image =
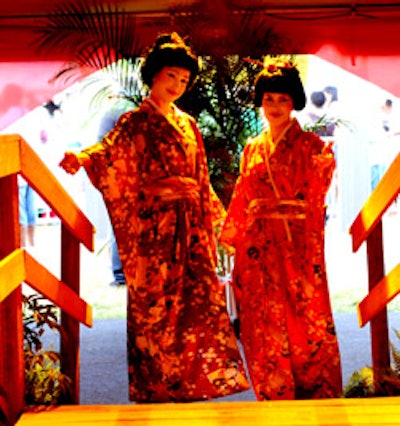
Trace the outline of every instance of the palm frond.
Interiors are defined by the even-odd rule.
[[[258,113],[253,106],[252,95],[252,86],[255,74],[260,70],[253,65],[242,61],[238,55],[230,55],[216,60],[210,56],[202,58],[202,69],[194,87],[180,99],[179,106],[188,112],[196,118],[205,143],[209,166],[211,180],[217,193],[224,205],[228,205],[238,173],[242,149],[249,136],[255,135],[261,131],[261,123]]]
[[[82,81],[82,90],[91,89],[94,93],[91,98],[90,107],[101,105],[109,98],[117,96],[129,101],[134,105],[138,106],[142,102],[143,97],[146,93],[139,75],[141,62],[138,58],[134,61],[125,59],[121,59],[97,72],[92,74]]]
[[[98,0],[80,0],[60,3],[48,17],[42,21],[37,32],[38,36],[34,43],[38,50],[44,52],[62,48],[69,60],[59,72],[55,78],[65,77],[69,79],[71,74],[88,73],[105,68],[122,59],[130,59],[134,60],[140,56],[143,47],[137,33],[137,27],[134,15],[125,12],[115,3],[105,3]]]
[[[314,122],[310,123],[305,123],[303,127],[305,131],[315,132],[322,131],[327,131],[330,126],[337,127],[345,127],[351,130],[351,126],[349,121],[338,118],[331,117],[325,114],[320,117]]]
[[[203,2],[196,2],[189,5],[183,4],[176,4],[169,10],[177,31],[189,36],[198,54],[202,56],[209,55],[218,60],[233,53],[243,56],[251,55],[258,57],[267,54],[276,54],[295,50],[290,44],[289,39],[285,39],[277,34],[266,15],[252,8],[238,10],[233,8],[228,0],[207,0]]]
[[[400,348],[396,347],[391,341],[390,344],[391,353],[394,365],[393,368],[395,372],[399,375],[400,373]],[[399,338],[400,340],[400,333],[398,330],[394,329],[394,332],[398,340]]]

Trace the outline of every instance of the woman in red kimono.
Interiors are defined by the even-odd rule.
[[[233,282],[240,309],[241,338],[251,379],[258,399],[297,399],[338,397],[342,391],[340,358],[328,291],[324,255],[324,233],[325,211],[324,201],[335,165],[333,151],[317,135],[302,130],[297,120],[292,117],[292,111],[304,109],[306,99],[298,71],[288,60],[276,59],[266,62],[255,83],[255,105],[262,108],[269,125],[266,131],[249,141],[243,152],[241,168],[222,233],[222,243],[235,251]]]
[[[198,60],[191,50],[176,33],[158,38],[145,60],[142,70],[143,81],[150,87],[150,94],[137,109],[124,114],[103,141],[77,154],[67,153],[60,164],[68,173],[74,173],[83,165],[95,187],[102,193],[110,216],[127,283],[128,295],[127,319],[128,323],[128,348],[130,399],[139,402],[157,402],[203,400],[239,392],[249,388],[244,368],[226,309],[223,290],[218,281],[216,273],[213,221],[221,221],[221,212],[214,194],[211,190],[203,141],[193,118],[177,108],[174,103],[192,84],[198,73]]]

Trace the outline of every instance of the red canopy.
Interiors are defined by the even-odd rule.
[[[304,53],[315,54],[378,85],[396,96],[400,96],[400,84],[398,84],[398,71],[400,63],[400,4],[392,0],[377,3],[372,0],[365,0],[360,4],[352,0],[321,1],[313,0],[271,0],[259,1],[238,0],[230,3],[223,0],[207,0],[202,3],[209,14],[221,15],[227,12],[237,14],[252,8],[267,19],[274,31],[285,43],[287,53]],[[63,48],[53,49],[40,56],[32,44],[38,27],[54,9],[56,3],[45,0],[20,0],[16,2],[3,2],[0,6],[0,89],[2,94],[8,84],[18,85],[22,89],[28,109],[41,104],[63,88],[61,82],[53,83],[51,79],[66,58]],[[144,44],[149,44],[162,27],[173,29],[173,18],[169,11],[174,7],[175,1],[144,0],[134,1],[125,0],[117,2],[119,7],[136,16],[140,35]],[[186,0],[179,3],[189,6],[197,3],[193,1]],[[7,100],[2,96],[0,107],[0,114]],[[208,32],[212,35],[214,28],[210,27]]]

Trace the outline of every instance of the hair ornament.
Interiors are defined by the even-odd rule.
[[[190,46],[189,45],[186,38],[182,38],[177,32],[172,32],[169,36],[165,37],[165,38],[161,44],[160,47],[172,46],[179,47],[187,48]]]
[[[277,57],[265,56],[263,63],[260,62],[250,61],[263,67],[255,78],[254,88],[255,92],[254,105],[259,108],[262,104],[262,100],[264,92],[281,93],[285,93],[290,95],[293,101],[293,106],[295,110],[299,111],[305,107],[306,99],[304,89],[300,77],[299,72],[292,60],[287,57],[281,56]]]
[[[264,65],[262,61],[261,63],[261,61],[249,58],[243,58],[243,61],[263,67]]]
[[[182,38],[175,32],[172,32],[171,35],[171,41],[174,43],[179,44],[183,42]]]
[[[255,64],[263,68],[262,72],[266,76],[272,77],[273,76],[282,76],[282,70],[289,70],[297,66],[289,59],[284,57],[272,57],[266,56],[263,61],[256,60],[249,58],[243,58],[243,60],[249,63]]]
[[[141,75],[144,83],[150,88],[152,87],[154,77],[163,67],[168,66],[180,67],[189,70],[191,75],[188,87],[192,85],[198,74],[199,70],[199,63],[197,55],[192,51],[187,38],[183,38],[176,32],[171,32],[173,33],[159,35],[154,44],[149,50],[147,55],[144,59],[141,69]]]
[[[290,59],[282,57],[276,58],[265,57],[263,66],[266,73],[272,76],[275,75],[282,75],[282,71],[285,70],[287,71],[293,68],[295,68],[295,66]]]

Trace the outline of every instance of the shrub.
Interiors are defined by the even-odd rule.
[[[68,399],[71,392],[71,379],[66,375],[61,372],[60,359],[60,354],[52,349],[43,349],[42,337],[47,329],[55,330],[61,333],[61,326],[58,321],[57,316],[57,308],[39,294],[33,294],[28,296],[23,295],[24,350],[25,368],[25,401],[26,405],[57,405]]]

